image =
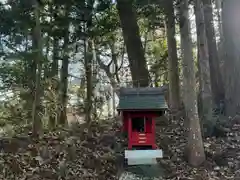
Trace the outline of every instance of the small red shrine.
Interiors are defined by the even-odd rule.
[[[162,157],[162,151],[157,147],[155,139],[155,122],[157,117],[162,116],[167,108],[167,104],[165,100],[163,88],[157,88],[147,87],[145,88],[121,88],[119,91],[119,103],[118,110],[121,115],[123,124],[122,129],[123,133],[127,133],[128,142],[128,146],[126,151],[125,149],[125,157],[128,161],[128,165],[145,164],[152,164],[156,162],[155,159]]]

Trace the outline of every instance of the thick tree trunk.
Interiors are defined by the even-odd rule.
[[[224,64],[225,80],[226,94],[225,98],[226,108],[226,114],[229,116],[234,116],[237,114],[235,113],[240,113],[240,103],[239,105],[240,99],[240,80],[239,82],[240,72],[239,70],[240,66],[240,28],[239,23],[240,25],[239,13],[240,1],[238,0],[223,0],[223,10],[222,8],[223,14],[223,23],[224,45],[225,55],[224,60],[225,60]]]
[[[183,92],[184,98],[184,104],[187,118],[189,121],[189,133],[187,150],[188,154],[187,153],[189,163],[194,166],[198,166],[203,163],[205,159],[205,155],[203,145],[201,131],[198,114],[197,107],[196,84],[195,78],[194,63],[192,49],[192,44],[190,27],[188,11],[188,0],[182,0],[180,4],[180,27],[181,43],[183,59],[182,58],[183,66],[183,78],[184,82],[183,84],[184,94]]]
[[[179,76],[178,61],[176,44],[175,33],[175,17],[174,13],[173,0],[169,0],[167,1],[166,2],[166,6],[165,10],[166,16],[167,32],[168,50],[168,55],[169,79],[169,92],[170,108],[173,110],[178,110],[180,107],[180,101],[179,82]]]
[[[139,27],[138,27],[136,15],[133,9],[132,2],[133,1],[125,0],[117,0],[117,7],[121,23],[123,33],[124,41],[125,42],[128,56],[130,67],[133,82],[133,86],[137,87],[140,86],[144,87],[149,85],[149,72],[148,72],[146,60],[144,56],[144,51],[142,45],[141,39],[140,38]]]
[[[197,37],[198,57],[199,78],[200,84],[200,93],[201,103],[199,108],[201,109],[201,114],[199,114],[200,118],[203,122],[204,123],[208,123],[212,118],[212,96],[211,85],[210,76],[209,59],[207,42],[205,30],[204,18],[203,9],[203,5],[202,0],[195,0],[195,13],[196,21]]]
[[[204,13],[205,27],[208,45],[209,59],[210,70],[211,82],[211,86],[215,105],[217,106],[220,104],[220,100],[224,99],[224,90],[222,78],[220,70],[220,64],[217,49],[216,39],[214,27],[213,20],[212,4],[211,0],[203,0],[204,8]]]
[[[32,117],[33,125],[32,130],[33,136],[37,136],[38,135],[42,125],[40,113],[41,112],[40,101],[40,86],[42,67],[42,61],[43,57],[42,52],[42,39],[41,34],[40,15],[40,8],[38,2],[35,0],[33,0],[34,10],[35,25],[33,35],[33,44],[35,56],[35,61],[37,66],[37,70],[35,82],[35,86],[34,91],[35,89],[34,95],[34,99],[32,113]]]

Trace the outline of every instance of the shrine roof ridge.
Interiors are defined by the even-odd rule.
[[[119,94],[120,96],[137,95],[162,95],[167,91],[168,87],[169,86],[165,85],[161,87],[146,87],[130,88],[120,88],[119,90]]]

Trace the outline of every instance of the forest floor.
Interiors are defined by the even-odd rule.
[[[225,134],[218,138],[214,137],[203,138],[204,144],[205,152],[207,160],[200,167],[196,168],[189,166],[186,160],[184,153],[185,148],[187,143],[186,138],[186,134],[184,128],[184,124],[183,119],[179,119],[174,121],[169,122],[167,125],[158,126],[158,134],[159,140],[157,141],[162,148],[164,153],[164,158],[160,160],[161,165],[163,166],[166,171],[166,175],[163,179],[186,180],[240,180],[240,117],[237,116],[233,119],[228,121],[227,126],[222,127],[226,129]]]
[[[119,165],[122,161],[120,151],[123,141],[120,135],[120,129],[119,125],[110,120],[107,122],[93,123],[91,127],[91,132],[87,131],[84,125],[70,129],[60,129],[50,132],[45,132],[39,139],[31,139],[27,134],[29,128],[19,128],[20,130],[15,137],[2,137],[0,140],[0,147],[1,151],[0,156],[0,180],[55,180],[59,179],[74,180],[115,180],[119,179],[119,173],[122,173]],[[240,179],[240,121],[231,122],[230,130],[225,137],[217,138],[213,137],[204,139],[204,144],[207,157],[206,161],[201,167],[197,168],[190,167],[185,160],[184,155],[184,148],[186,145],[186,140],[183,127],[183,120],[177,120],[175,121],[168,121],[157,126],[158,138],[158,142],[164,153],[164,158],[159,161],[160,166],[163,173],[160,177],[154,179],[179,180],[223,180],[232,179],[236,180]]]

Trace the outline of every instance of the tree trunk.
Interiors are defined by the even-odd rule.
[[[65,19],[66,23],[64,27],[64,36],[63,53],[63,57],[61,71],[60,91],[60,104],[61,106],[59,115],[59,124],[65,125],[64,124],[66,123],[67,115],[66,117],[67,109],[68,97],[67,93],[68,87],[68,74],[69,58],[69,54],[68,56],[69,50],[68,51],[69,41],[69,22],[68,18],[69,14],[69,10],[68,7],[66,7],[65,12]]]
[[[222,4],[222,0],[215,0],[215,2],[217,13],[218,27],[220,40],[220,44],[223,40],[223,36],[222,21],[222,15],[221,10]]]
[[[238,14],[239,14],[240,1],[238,0],[223,0],[223,5],[222,9],[223,13],[223,25],[224,45],[225,55],[224,60],[225,60],[224,64],[225,80],[226,94],[225,98],[226,108],[226,115],[230,116],[234,116],[237,114],[235,113],[240,113],[240,104],[239,106],[240,98],[240,80],[239,82],[240,73],[239,69],[240,65],[240,28],[239,26],[240,22]]]
[[[168,60],[169,74],[169,87],[170,91],[169,92],[170,108],[173,110],[178,110],[180,107],[180,101],[179,82],[179,76],[178,61],[176,44],[175,33],[175,17],[174,13],[173,0],[169,0],[167,1],[166,2],[166,16],[167,32],[168,52],[168,56],[169,62]]]
[[[92,104],[92,88],[93,90],[92,83],[92,59],[93,61],[92,45],[93,45],[91,40],[89,39],[87,39],[84,43],[84,48],[85,70],[86,82],[87,88],[85,104],[85,111],[86,115],[85,119],[88,124],[91,122]]]
[[[33,136],[37,136],[39,134],[39,130],[41,129],[42,124],[40,115],[41,111],[40,102],[40,86],[42,67],[42,61],[43,57],[42,52],[42,39],[41,35],[40,16],[40,8],[38,2],[35,0],[33,0],[34,11],[35,25],[33,33],[33,44],[35,56],[35,61],[37,66],[37,70],[35,82],[35,89],[33,106],[32,113],[32,119],[33,123],[32,130],[32,134]]]
[[[51,77],[54,78],[54,76],[57,80],[58,78],[58,68],[59,52],[59,37],[57,35],[57,30],[55,29],[53,29],[53,52],[52,56],[51,73]],[[52,10],[54,11],[53,13],[54,19],[53,23],[57,24],[59,23],[57,19],[58,19],[59,8],[58,6],[54,6],[56,7]]]
[[[138,27],[136,15],[133,9],[133,7],[131,1],[127,0],[117,0],[117,5],[118,13],[120,18],[123,34],[124,41],[126,45],[127,52],[130,66],[131,73],[134,87],[138,87],[139,86],[144,87],[149,85],[149,72],[148,72],[146,60],[144,56],[144,51],[142,45],[141,39],[140,38],[139,27]]]
[[[116,89],[118,85],[118,83],[116,79],[114,78],[114,74],[111,72],[110,67],[110,66],[104,64],[103,61],[103,59],[102,61],[99,54],[101,53],[97,52],[96,57],[96,59],[101,69],[104,70],[104,71],[109,79],[110,81],[110,83],[114,90],[115,89]],[[112,63],[114,63],[113,61]]]
[[[224,65],[224,50],[223,45],[224,39],[223,35],[222,18],[222,10],[221,12],[222,6],[222,0],[215,0],[215,5],[216,5],[218,26],[219,36],[218,50],[219,60],[220,71],[222,76],[222,81],[224,82],[223,63]],[[224,83],[222,84],[224,85]]]
[[[51,77],[53,78],[57,78],[58,76],[58,66],[59,52],[58,54],[59,50],[59,42],[57,37],[54,37],[53,42],[53,54],[52,58],[51,71]]]
[[[220,64],[217,49],[216,38],[214,28],[213,19],[212,4],[211,0],[203,0],[204,8],[204,14],[205,26],[207,41],[208,45],[209,59],[210,70],[211,82],[211,86],[215,105],[217,106],[219,105],[221,100],[224,99],[224,90],[222,78],[220,70]]]
[[[212,96],[211,85],[210,76],[209,59],[207,42],[205,30],[204,18],[203,9],[203,5],[202,0],[195,0],[195,13],[196,21],[197,37],[198,57],[199,78],[200,86],[200,93],[201,103],[199,108],[201,109],[200,119],[204,122],[202,123],[208,123],[212,118]]]
[[[28,121],[32,119],[32,109],[35,96],[35,89],[34,91],[36,78],[37,68],[36,59],[32,58],[30,59],[25,59],[24,64],[24,71],[25,71],[27,75],[26,77],[22,77],[22,84],[25,85],[28,90],[25,94],[25,92],[21,92],[20,97],[24,102],[25,99],[26,103],[24,107],[27,111],[27,117],[25,122],[28,123],[26,124],[31,123]],[[35,52],[32,57],[37,57],[35,56],[36,54],[37,44],[33,38],[35,30],[35,26],[33,29],[32,27],[32,43],[33,41],[31,48],[32,48],[32,52]],[[28,48],[26,52],[30,51],[28,50]]]
[[[54,37],[53,42],[53,53],[52,57],[51,70],[50,77],[52,81],[51,82],[51,86],[54,88],[52,89],[55,95],[58,96],[59,86],[58,69],[58,57],[59,59],[58,52],[59,52],[58,48],[59,44],[58,39],[57,37]],[[52,128],[54,128],[57,122],[58,106],[59,108],[58,104],[53,104],[53,106],[54,112],[51,113],[49,119],[49,126]]]
[[[184,104],[187,118],[189,121],[189,133],[187,150],[188,154],[188,160],[190,164],[194,166],[198,166],[203,163],[205,159],[205,155],[203,145],[201,131],[198,114],[197,109],[197,102],[196,89],[195,91],[196,86],[194,66],[194,62],[192,48],[192,42],[190,34],[191,33],[190,28],[189,18],[188,11],[188,0],[182,0],[180,4],[180,30],[181,40],[183,69],[183,74]]]
[[[53,38],[52,47],[53,45],[52,55],[51,70],[49,74],[50,74],[51,84],[51,88],[53,92],[55,97],[57,97],[58,98],[53,98],[55,103],[52,104],[51,109],[53,109],[53,111],[49,116],[49,126],[50,128],[54,128],[55,127],[60,114],[59,109],[58,110],[60,101],[58,101],[59,93],[60,90],[59,87],[58,69],[59,51],[59,38],[57,34],[57,30],[53,28],[52,33]],[[57,19],[58,19],[59,10],[59,6],[52,4],[50,9],[53,16],[53,18],[52,22],[56,24],[58,24],[59,23]]]

